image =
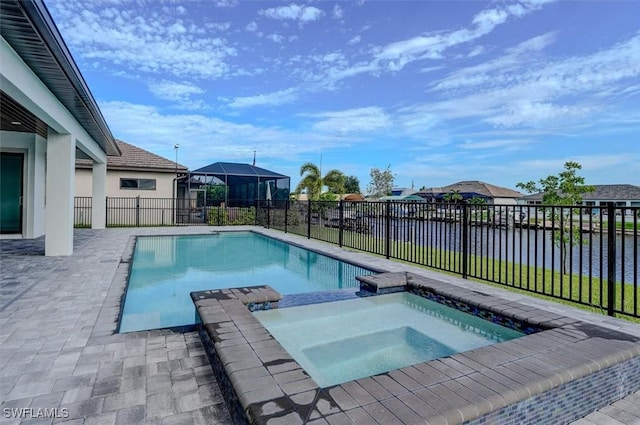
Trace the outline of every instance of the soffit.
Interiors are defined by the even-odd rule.
[[[107,155],[121,155],[114,139],[100,111],[43,2],[39,0],[0,0],[0,34],[22,59],[85,129]]]

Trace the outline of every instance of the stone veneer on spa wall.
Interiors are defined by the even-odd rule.
[[[640,347],[638,338],[514,302],[506,301],[413,274],[385,273],[359,278],[363,290],[379,294],[406,290],[531,334],[524,337],[326,388],[320,388],[289,355],[252,314],[249,309],[276,308],[282,296],[268,286],[204,291],[192,294],[199,320],[199,332],[234,421],[238,424],[387,424],[394,423],[467,424],[533,424],[567,422],[583,416],[640,388]]]

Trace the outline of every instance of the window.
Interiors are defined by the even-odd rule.
[[[149,190],[156,190],[156,179],[134,179],[120,178],[120,189],[128,189]]]

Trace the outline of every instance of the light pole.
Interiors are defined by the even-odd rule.
[[[175,166],[176,180],[178,177],[178,154],[179,144],[175,144],[174,146],[175,154]]]
[[[173,193],[174,215],[174,225],[177,221],[177,201],[178,191],[177,187],[178,181],[178,152],[179,144],[175,144],[174,146],[175,156],[175,176],[173,188]]]

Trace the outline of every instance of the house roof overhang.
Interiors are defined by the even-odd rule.
[[[100,110],[59,32],[50,14],[42,0],[0,0],[0,33],[3,38],[74,117],[107,155],[117,156],[121,154]],[[8,116],[2,123],[12,120]],[[24,109],[17,112],[24,113]]]

